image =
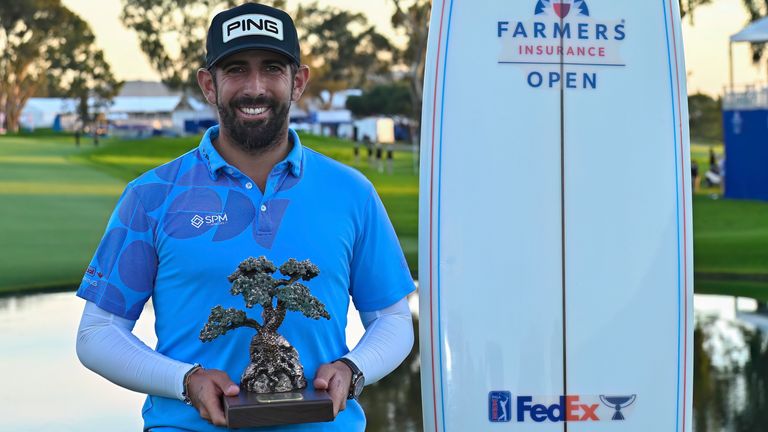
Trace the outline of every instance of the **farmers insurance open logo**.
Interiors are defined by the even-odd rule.
[[[626,67],[620,55],[620,49],[627,36],[625,19],[608,21],[596,19],[589,8],[586,0],[537,0],[533,12],[533,19],[527,20],[503,19],[498,21],[496,32],[501,45],[498,64],[517,66],[525,72],[525,82],[529,87],[559,89],[561,85],[566,89],[597,89],[600,84],[600,74],[606,70]],[[560,67],[561,61],[563,65],[562,72]]]

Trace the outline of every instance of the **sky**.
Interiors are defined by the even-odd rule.
[[[701,7],[695,12],[693,26],[686,17],[683,27],[689,94],[701,92],[714,96],[722,94],[724,86],[728,83],[728,37],[743,28],[748,22],[748,17],[742,5],[742,0],[714,0],[713,4]],[[159,80],[158,75],[153,69],[139,47],[138,39],[133,31],[124,27],[119,19],[121,0],[63,0],[64,4],[77,13],[90,24],[96,36],[98,46],[103,49],[118,79],[125,80]],[[344,9],[362,12],[367,15],[369,21],[385,34],[392,34],[390,22],[392,7],[390,0],[320,0],[321,4],[333,5]],[[759,83],[765,85],[768,75],[764,60],[760,68],[752,64],[749,45],[741,43],[733,46],[735,85],[741,86]],[[289,9],[293,9],[301,0],[289,0]]]

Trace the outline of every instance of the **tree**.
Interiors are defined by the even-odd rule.
[[[681,19],[688,15],[690,23],[693,23],[693,11],[698,7],[706,4],[710,4],[713,0],[678,0]]]
[[[28,0],[20,2],[0,2],[0,81],[0,111],[5,111],[7,127],[10,131],[17,131],[20,114],[29,97],[46,88],[49,82],[69,74],[82,73],[82,87],[89,89],[113,88],[117,85],[101,52],[95,48],[93,35],[88,25],[79,17],[61,4],[61,0]],[[86,69],[98,64],[99,72],[90,74]],[[84,61],[69,61],[73,59]],[[103,92],[107,97],[109,92]]]
[[[741,0],[750,17],[749,23],[751,23],[767,16],[768,16],[768,0]],[[678,0],[680,5],[681,17],[688,15],[692,24],[693,22],[693,10],[700,6],[712,3],[712,0]],[[759,63],[763,55],[765,47],[765,43],[759,42],[757,43],[751,43],[752,55],[752,59],[754,63]]]
[[[308,260],[300,262],[292,258],[283,264],[278,271],[288,279],[276,279],[271,276],[278,270],[272,262],[262,256],[256,259],[249,258],[240,263],[237,270],[227,278],[233,284],[230,291],[232,295],[242,295],[247,309],[257,305],[262,306],[262,323],[247,317],[246,312],[233,308],[225,309],[219,305],[213,308],[207,322],[200,333],[200,341],[209,342],[234,329],[242,327],[250,327],[258,332],[252,339],[250,347],[250,358],[251,362],[243,373],[241,383],[247,390],[260,393],[288,391],[305,387],[306,383],[296,350],[277,332],[285,317],[287,311],[297,311],[312,319],[331,319],[322,302],[311,294],[308,287],[298,282],[300,280],[308,281],[319,275],[319,269]]]
[[[412,102],[408,83],[404,82],[397,83],[378,85],[367,91],[361,96],[350,96],[347,100],[346,106],[355,116],[386,115],[395,115],[410,116],[412,113]]]
[[[305,52],[305,61],[312,69],[312,77],[308,90],[309,95],[320,96],[323,91],[328,92],[323,101],[325,109],[330,108],[334,93],[342,89],[363,87],[373,78],[377,76],[383,77],[388,76],[391,56],[391,46],[388,40],[370,25],[364,15],[329,7],[321,7],[315,2],[306,6],[300,6],[295,15]]]
[[[689,109],[689,121],[691,138],[696,140],[715,141],[723,140],[721,105],[721,100],[716,100],[705,94],[698,93],[688,97]]]
[[[392,24],[394,28],[407,37],[407,42],[404,48],[398,51],[396,57],[397,61],[406,67],[406,79],[408,80],[412,107],[411,116],[415,121],[411,129],[411,137],[414,144],[418,144],[420,130],[426,55],[431,7],[431,0],[412,0],[408,1],[398,0],[392,0],[395,7],[395,12],[392,17]]]
[[[126,26],[137,32],[141,49],[160,76],[162,82],[171,88],[189,93],[199,93],[196,77],[196,71],[205,64],[205,47],[207,31],[210,22],[216,12],[242,3],[232,0],[123,0],[121,19]],[[285,7],[285,0],[261,1],[279,8]]]
[[[233,6],[235,2],[214,0],[124,0],[121,19],[126,26],[136,32],[140,42],[140,47],[147,57],[150,63],[160,76],[162,82],[170,88],[187,92],[197,90],[196,71],[204,65],[206,31],[215,8]]]
[[[119,91],[123,83],[116,80],[111,71],[102,51],[95,48],[95,38],[90,32],[85,22],[81,20],[74,20],[61,29],[68,34],[82,34],[82,41],[69,39],[57,50],[50,60],[51,65],[47,74],[48,87],[58,94],[78,99],[78,108],[77,113],[82,126],[95,120],[91,114],[91,108],[104,108]]]

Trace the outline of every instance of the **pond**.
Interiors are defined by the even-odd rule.
[[[0,430],[17,432],[36,431],[141,431],[140,409],[144,396],[118,387],[82,367],[76,357],[74,344],[77,327],[83,304],[72,292],[0,298],[0,370],[8,372],[0,389],[0,416],[3,420]],[[763,329],[768,329],[768,316],[755,313],[755,301],[741,300],[737,304],[733,298],[697,295],[695,299],[696,319],[694,338],[694,431],[699,432],[742,432],[763,431],[768,423],[768,339]],[[394,374],[366,389],[361,400],[366,410],[370,432],[420,431],[422,426],[418,353],[415,349]],[[150,346],[155,344],[151,308],[147,308],[136,326],[136,334]],[[348,338],[353,342],[359,339],[363,328],[357,322],[348,330]],[[412,299],[412,310],[417,310],[416,301]]]

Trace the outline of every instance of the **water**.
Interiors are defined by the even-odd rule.
[[[754,432],[768,430],[768,332],[768,315],[741,312],[737,313],[732,300],[724,300],[723,304],[730,305],[730,310],[697,308],[694,332],[694,395],[693,424],[695,432]],[[714,301],[707,299],[710,306]]]
[[[71,293],[57,293],[0,299],[0,369],[6,372],[0,391],[0,431],[141,431],[140,409],[145,396],[118,387],[82,367],[75,354],[75,337],[83,302]],[[737,308],[733,298],[697,295],[695,299],[696,319],[694,338],[694,431],[699,432],[753,432],[768,430],[768,326],[768,316],[752,313],[756,306],[754,301],[741,300]],[[393,374],[366,389],[361,398],[369,420],[369,432],[420,431],[422,427],[418,353],[415,349]],[[136,327],[136,334],[152,347],[154,343],[152,308],[146,308]],[[354,314],[349,314],[353,324],[347,333],[353,345],[363,332]]]
[[[0,389],[0,431],[27,432],[67,431],[90,432],[109,430],[115,432],[141,430],[143,425],[140,413],[145,396],[119,387],[84,368],[77,358],[75,350],[76,333],[84,302],[72,293],[58,293],[0,298],[0,370],[7,372]],[[371,431],[421,431],[421,406],[419,390],[418,355],[415,349],[395,374],[367,388],[360,400],[368,414]],[[150,347],[156,344],[153,309],[147,305],[133,332]],[[347,339],[353,345],[362,337],[363,327],[356,313],[350,312]]]

